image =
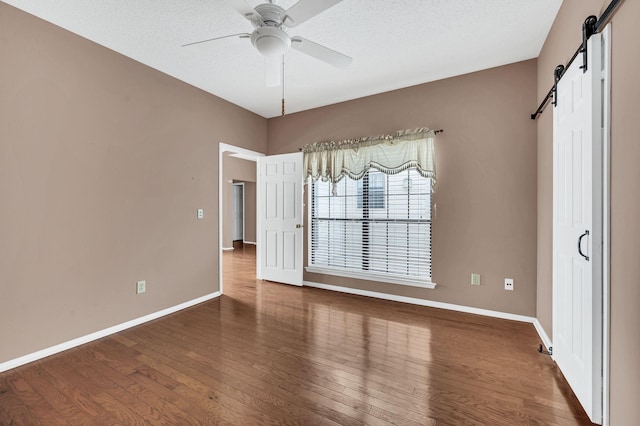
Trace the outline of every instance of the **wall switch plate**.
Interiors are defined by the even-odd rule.
[[[137,281],[136,288],[136,294],[138,294],[145,293],[146,289],[146,281],[144,280],[140,281]]]
[[[471,285],[480,285],[480,274],[472,273],[471,276]]]
[[[199,219],[203,219],[204,215],[204,210],[202,209],[198,209],[197,212],[197,218]]]
[[[505,290],[513,291],[514,289],[514,279],[509,278],[505,278],[504,282],[504,286]]]

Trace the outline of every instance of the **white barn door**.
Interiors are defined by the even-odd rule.
[[[258,278],[266,280],[302,286],[303,268],[303,234],[302,230],[303,218],[303,205],[302,198],[303,192],[302,153],[294,153],[262,157],[258,159],[258,171],[257,182],[259,189],[259,200],[258,205],[259,229],[257,235],[257,254]]]
[[[603,227],[602,222],[602,126],[601,35],[595,34],[588,40],[588,65],[586,73],[580,68],[583,64],[582,55],[576,58],[557,85],[557,105],[554,109],[553,197],[553,357],[592,421],[602,423],[602,282],[602,266]]]

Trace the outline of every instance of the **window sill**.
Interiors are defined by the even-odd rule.
[[[339,269],[317,267],[315,266],[308,266],[304,268],[308,272],[343,277],[360,279],[364,280],[403,285],[423,288],[432,289],[436,288],[436,283],[413,279],[387,275],[372,273],[361,273],[354,271]]]

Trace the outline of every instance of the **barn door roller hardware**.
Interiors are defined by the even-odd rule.
[[[559,65],[555,68],[554,73],[554,84],[552,89],[553,105],[556,106],[557,104],[557,84],[560,79],[564,73],[565,67],[564,65]]]
[[[583,39],[581,44],[569,61],[566,66],[558,65],[554,71],[554,84],[545,97],[535,112],[529,116],[534,120],[543,112],[549,100],[553,97],[553,105],[557,106],[557,82],[561,79],[565,72],[580,53],[583,55],[583,72],[587,71],[587,41],[592,35],[601,31],[614,13],[616,9],[623,0],[612,0],[599,19],[592,15],[586,18],[582,27],[582,33]],[[561,71],[558,70],[562,67]]]
[[[579,68],[583,69],[583,73],[586,73],[587,69],[588,49],[588,39],[596,32],[597,16],[592,15],[585,19],[582,27],[583,39],[581,51],[583,55],[583,65]]]

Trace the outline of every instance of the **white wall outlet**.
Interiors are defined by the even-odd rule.
[[[146,281],[144,280],[140,280],[142,281],[137,281],[136,286],[136,294],[140,294],[145,293],[146,289]]]
[[[480,274],[472,273],[471,276],[471,285],[480,285]]]
[[[513,291],[514,289],[514,279],[509,278],[505,278],[504,282],[504,286],[505,290]]]
[[[204,215],[204,210],[202,209],[198,209],[197,212],[197,218],[199,219],[203,219]]]

